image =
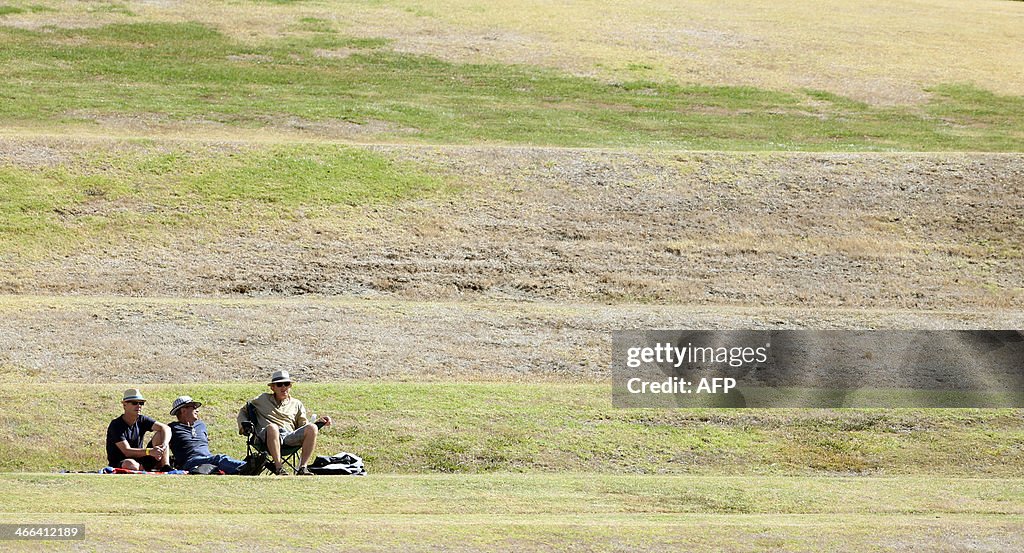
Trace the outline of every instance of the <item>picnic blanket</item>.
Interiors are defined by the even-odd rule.
[[[353,454],[342,452],[332,456],[318,456],[309,466],[310,471],[318,475],[337,475],[366,476],[366,470],[362,458]],[[116,468],[107,466],[100,470],[99,474],[126,474],[149,475],[186,475],[190,472],[176,469],[166,472],[135,470]]]
[[[148,471],[138,470],[133,470],[121,468],[116,468],[107,466],[99,471],[100,474],[129,474],[152,475],[180,475],[189,474],[185,471],[177,469],[165,472]]]

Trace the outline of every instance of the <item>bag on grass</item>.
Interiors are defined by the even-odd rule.
[[[344,475],[365,476],[366,473],[362,458],[345,452],[330,456],[318,456],[308,467],[311,472],[318,475]]]
[[[217,469],[217,466],[212,464],[206,463],[197,466],[189,471],[189,474],[198,475],[223,474],[223,472]]]

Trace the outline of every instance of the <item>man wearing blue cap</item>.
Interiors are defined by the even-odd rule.
[[[170,444],[176,463],[182,469],[190,472],[202,465],[212,465],[226,474],[238,474],[245,465],[245,461],[238,460],[223,454],[212,455],[209,448],[209,437],[205,423],[198,419],[197,411],[202,404],[188,396],[180,396],[174,400],[169,414],[177,416],[177,421],[171,422],[169,426],[172,433]]]
[[[133,470],[152,470],[167,471],[171,470],[169,463],[170,454],[169,443],[171,435],[169,427],[150,417],[141,414],[146,401],[138,389],[129,389],[124,392],[122,403],[124,413],[110,422],[107,429],[106,448],[109,466]],[[154,432],[152,440],[153,448],[143,447],[145,432]]]

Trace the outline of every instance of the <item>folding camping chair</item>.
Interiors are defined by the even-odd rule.
[[[265,472],[272,472],[273,466],[270,462],[270,456],[265,441],[257,432],[258,414],[252,402],[247,402],[245,406],[247,419],[242,424],[243,432],[247,437],[247,445],[246,464],[244,473],[248,475],[257,476]],[[281,449],[281,454],[283,465],[289,467],[294,473],[298,468],[297,464],[301,446],[290,446],[282,444]],[[318,429],[323,427],[323,423],[316,422]]]

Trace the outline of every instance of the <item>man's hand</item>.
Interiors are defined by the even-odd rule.
[[[331,426],[332,422],[332,419],[328,416],[322,416],[315,422],[322,422],[324,427],[328,426]]]
[[[150,455],[159,461],[166,461],[165,450],[164,446],[158,445],[150,449]]]

